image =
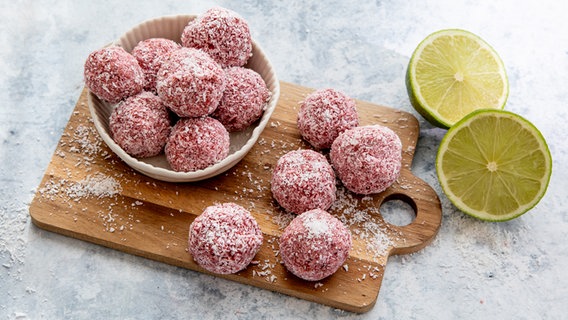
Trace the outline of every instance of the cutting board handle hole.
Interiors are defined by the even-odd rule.
[[[414,201],[409,197],[405,195],[399,194],[394,194],[387,197],[382,203],[380,207],[380,212],[384,220],[388,223],[398,226],[405,226],[411,224],[415,220],[416,216],[416,205]]]

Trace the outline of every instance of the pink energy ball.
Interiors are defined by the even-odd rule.
[[[144,80],[144,74],[136,59],[122,48],[117,46],[110,46],[95,51],[89,54],[84,66],[84,75],[86,87],[98,97],[111,103],[116,103],[128,97],[139,93],[143,90]]]
[[[183,172],[189,172],[204,169],[217,163],[227,157],[229,152],[230,142],[229,133],[219,121],[210,117],[202,117],[200,118],[181,118],[174,126],[165,146],[165,154],[168,162],[174,171]]]
[[[367,126],[352,128],[339,135],[332,145],[330,153],[331,162],[344,186],[353,192],[360,194],[370,194],[382,192],[395,182],[399,175],[401,167],[402,151],[402,145],[399,136],[389,128],[379,125]]]
[[[224,70],[207,54],[203,51],[191,48],[182,48],[171,52],[168,60],[164,61],[158,73],[156,87],[158,95],[171,110],[181,117],[199,117],[211,114],[217,107],[222,97],[225,88],[226,78]]]
[[[260,118],[267,105],[268,101],[270,100],[271,94],[264,81],[259,74],[252,70],[241,67],[232,67],[225,70],[227,79],[226,86],[223,96],[219,105],[212,115],[212,117],[216,118],[226,127],[229,132],[241,131],[245,129]]]
[[[244,66],[248,60],[252,55],[252,41],[249,27],[247,22],[235,12],[220,7],[212,8],[188,23],[181,36],[182,44],[186,47],[191,47],[204,50],[224,68],[234,66]]]
[[[131,53],[137,60],[144,73],[145,81],[144,89],[148,91],[156,92],[156,82],[157,74],[163,62],[169,57],[169,53],[182,47],[181,45],[171,40],[163,38],[151,38],[139,42],[133,49]]]
[[[329,208],[336,198],[336,181],[334,172],[331,166],[323,155],[315,151],[304,149],[289,152],[279,159],[273,171],[271,181],[271,189],[273,196],[277,201],[286,211],[299,214],[309,210],[317,208],[325,210]]]
[[[111,114],[109,121],[109,125],[112,138],[125,152],[132,156],[142,158],[151,157],[161,153],[165,145],[171,129],[169,112],[158,97],[149,92],[143,92],[139,94],[128,98],[117,106]]]
[[[355,101],[343,93],[333,89],[325,89],[312,92],[301,102],[297,120],[298,129],[305,140],[317,149],[328,149],[338,135],[348,129],[358,126],[359,122]]]
[[[339,220],[325,211],[320,209],[315,209],[303,213],[295,218],[285,229],[279,241],[280,245],[280,254],[286,268],[295,275],[305,280],[314,281],[318,281],[331,275],[337,271],[340,266],[344,264],[349,255],[352,245],[351,232]]]
[[[225,203],[206,208],[193,222],[190,226],[189,237],[189,251],[197,263],[206,270],[219,274],[231,274],[242,270],[247,267],[260,249],[263,242],[263,235],[256,221],[249,211],[234,203]]]

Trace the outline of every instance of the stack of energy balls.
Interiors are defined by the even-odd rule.
[[[336,174],[343,186],[352,192],[365,195],[382,192],[395,182],[401,172],[402,144],[398,136],[390,129],[381,125],[360,126],[355,101],[343,93],[334,89],[315,90],[301,102],[297,123],[301,135],[315,150],[302,149],[289,152],[279,159],[273,171],[271,182],[271,190],[274,198],[284,210],[298,215],[284,231],[280,239],[280,254],[287,269],[302,279],[317,281],[329,276],[337,271],[347,258],[352,245],[350,230],[327,211],[336,199]],[[330,163],[321,152],[329,150]]]
[[[248,23],[236,13],[216,6],[188,23],[181,35],[181,44],[162,38],[147,39],[137,44],[130,53],[115,45],[92,52],[88,57],[84,67],[85,82],[90,91],[102,99],[113,104],[118,103],[109,120],[111,137],[127,153],[136,158],[153,157],[163,152],[173,171],[188,172],[204,169],[224,159],[228,155],[230,143],[229,132],[242,131],[259,119],[266,108],[271,96],[266,84],[258,73],[244,66],[252,55],[252,41]]]

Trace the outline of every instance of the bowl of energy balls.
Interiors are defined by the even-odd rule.
[[[182,15],[162,17],[146,21],[128,31],[112,44],[92,52],[87,58],[84,68],[85,84],[88,90],[88,104],[96,129],[108,147],[132,168],[155,179],[172,182],[187,182],[203,180],[224,172],[239,162],[251,149],[266,126],[279,98],[280,87],[272,65],[263,51],[251,37],[249,25],[238,13],[219,7],[214,7],[199,15]]]

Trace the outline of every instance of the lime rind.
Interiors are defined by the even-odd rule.
[[[524,118],[514,113],[508,111],[491,109],[480,109],[469,114],[459,121],[451,128],[448,131],[442,140],[439,147],[436,159],[436,167],[438,178],[443,191],[451,202],[461,211],[473,217],[487,221],[499,222],[506,221],[519,217],[531,209],[538,204],[546,192],[550,181],[552,170],[552,159],[551,154],[545,139],[541,132],[530,122]],[[443,159],[449,151],[448,146],[456,136],[459,131],[470,127],[471,124],[483,118],[488,119],[497,117],[510,119],[519,123],[521,127],[531,133],[535,141],[539,144],[536,150],[542,152],[544,162],[538,164],[544,166],[542,178],[537,179],[540,186],[534,196],[521,204],[517,204],[516,209],[504,214],[496,214],[475,208],[462,199],[462,197],[454,193],[449,183],[450,177],[446,176],[442,167],[443,163]],[[469,174],[471,179],[481,178],[481,172],[476,177],[474,172],[468,172],[465,167],[461,174],[465,175]],[[495,190],[488,190],[487,196],[491,196],[495,197]],[[479,191],[477,186],[469,186],[472,192]],[[501,184],[504,189],[516,187],[511,185]],[[507,190],[497,190],[497,193],[507,192]],[[488,197],[485,201],[489,201]]]
[[[448,129],[455,123],[472,110],[491,108],[497,110],[502,110],[506,103],[509,93],[509,86],[508,79],[503,62],[495,50],[486,42],[478,36],[468,31],[460,29],[444,29],[431,34],[421,41],[413,53],[408,65],[406,74],[405,81],[410,102],[417,112],[433,125],[442,128]],[[497,69],[500,70],[499,75],[503,86],[502,91],[497,102],[492,105],[488,105],[470,106],[467,110],[459,111],[456,119],[450,119],[442,115],[435,109],[427,106],[429,105],[417,84],[416,73],[417,64],[425,48],[441,37],[444,36],[464,36],[472,39],[489,53],[491,53],[492,60],[497,64]]]

